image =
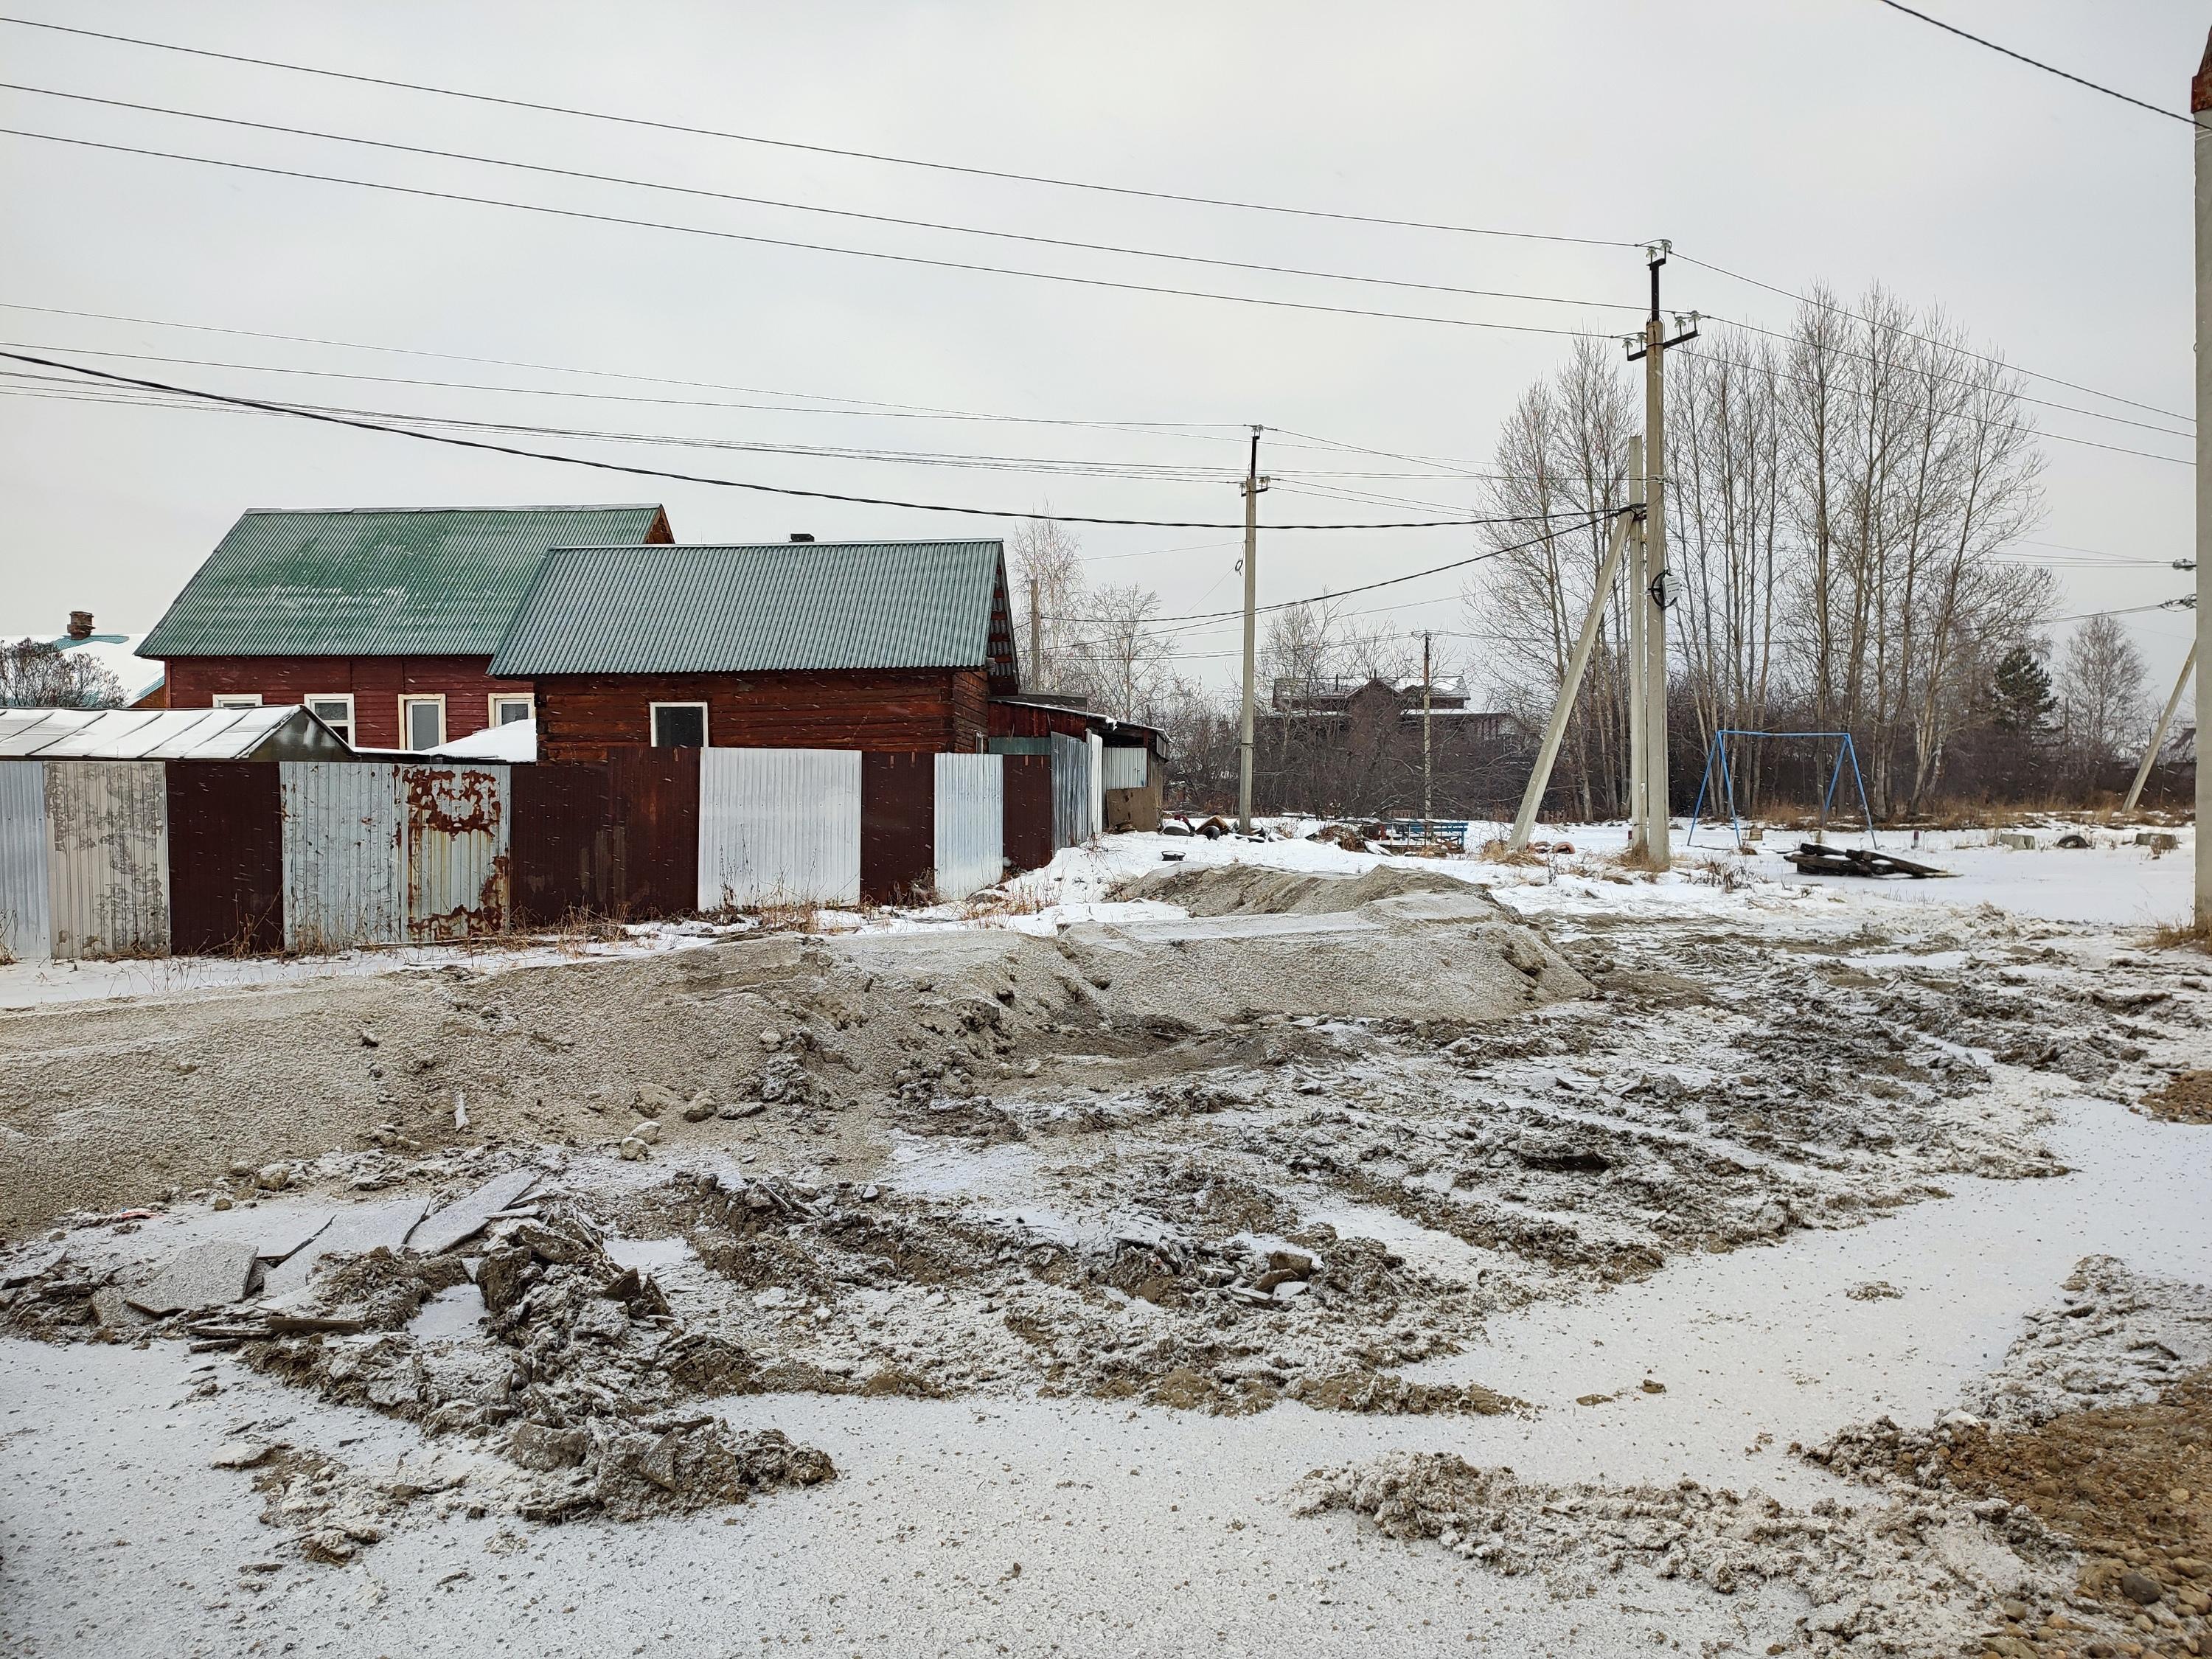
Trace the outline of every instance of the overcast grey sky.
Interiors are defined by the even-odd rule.
[[[1881,282],[1951,313],[2024,368],[2179,412],[2191,408],[2190,132],[1940,33],[1870,0],[1462,0],[1447,4],[795,5],[142,3],[18,0],[21,15],[253,55],[799,141],[1158,190],[1630,242],[1650,237],[1784,288]],[[1402,503],[1471,504],[1466,480],[1312,476],[1447,471],[1315,445],[1316,439],[1482,465],[1510,403],[1571,343],[1547,335],[1305,313],[947,270],[445,202],[0,137],[1,301],[546,365],[538,370],[0,309],[0,338],[71,354],[136,353],[84,362],[228,392],[422,415],[717,440],[1239,471],[1242,422],[1311,435],[1267,439],[1276,520],[1449,516]],[[0,57],[14,82],[825,206],[1237,259],[1567,297],[1573,306],[1469,298],[1063,250],[546,177],[4,92],[7,127],[733,232],[1123,281],[1610,334],[1633,327],[1644,277],[1635,246],[1580,246],[1281,217],[1006,182],[486,106],[5,26]],[[989,521],[635,480],[260,416],[0,396],[1,629],[57,630],[71,607],[142,629],[244,507],[664,500],[681,541],[1005,533]],[[519,442],[764,483],[920,501],[1158,519],[1235,520],[1237,492],[1220,479],[1106,477],[526,436]],[[2212,15],[2170,1],[1926,0],[1923,9],[2178,110]],[[2190,556],[2189,467],[2051,441],[2042,540],[2135,559]],[[1465,555],[1468,531],[1267,536],[1262,601],[1339,589]],[[1083,530],[1093,580],[1156,585],[1171,615],[1233,603],[1234,531]],[[2189,588],[2171,569],[2095,565],[2063,570],[2068,611],[2146,604]],[[1668,270],[1668,306],[1781,326],[1790,302],[1677,261]],[[1361,601],[1407,628],[1462,629],[1457,577],[1442,575]],[[2044,430],[2187,459],[2188,441],[2045,409]],[[826,398],[1152,429],[794,412]],[[2186,614],[2125,617],[2163,681],[2187,645]],[[1179,635],[1188,672],[1227,681],[1236,625]],[[210,362],[600,394],[580,398],[267,373]],[[2182,424],[2039,382],[2032,392],[2172,428]],[[1389,506],[1292,491],[1292,484],[1401,498]],[[592,378],[590,369],[755,392]]]

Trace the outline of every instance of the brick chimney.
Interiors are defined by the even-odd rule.
[[[67,630],[68,637],[76,640],[88,639],[94,632],[94,614],[87,611],[72,611],[70,614],[70,620]]]

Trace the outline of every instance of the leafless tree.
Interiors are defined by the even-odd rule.
[[[119,708],[125,701],[125,689],[117,676],[105,665],[79,652],[67,651],[50,641],[27,638],[0,645],[0,708]]]
[[[1012,595],[1018,654],[1028,685],[1034,690],[1059,690],[1065,671],[1065,647],[1085,611],[1087,601],[1079,542],[1073,532],[1056,520],[1036,518],[1030,520],[1014,532],[1012,543]],[[1042,639],[1030,639],[1031,584],[1035,583]]]
[[[2067,642],[2061,665],[2057,687],[2064,739],[2077,763],[2093,769],[2136,753],[2147,738],[2146,671],[2141,654],[2118,623],[2110,616],[2095,616],[2082,622]]]
[[[1162,605],[1158,592],[1133,583],[1091,590],[1083,608],[1078,635],[1063,648],[1066,679],[1090,696],[1094,706],[1124,720],[1148,720],[1170,678],[1167,644],[1155,626]]]

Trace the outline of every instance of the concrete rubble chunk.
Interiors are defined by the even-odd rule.
[[[188,1247],[169,1258],[149,1284],[126,1295],[130,1306],[158,1317],[182,1311],[227,1306],[246,1297],[258,1256],[253,1243],[241,1240],[221,1240]]]
[[[421,1220],[406,1237],[406,1247],[426,1256],[448,1250],[474,1237],[500,1212],[504,1211],[525,1196],[541,1177],[537,1170],[516,1170],[495,1176]]]
[[[426,1198],[410,1197],[342,1209],[314,1239],[270,1273],[264,1293],[271,1298],[288,1297],[305,1289],[316,1262],[332,1254],[361,1254],[381,1246],[396,1251],[400,1249],[428,1206]]]
[[[310,1243],[327,1227],[337,1211],[325,1207],[264,1211],[256,1252],[264,1261],[273,1264],[284,1261]]]

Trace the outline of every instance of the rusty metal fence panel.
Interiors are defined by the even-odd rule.
[[[855,905],[860,902],[861,755],[856,750],[708,748],[700,751],[701,786],[698,903],[702,911],[780,902]]]
[[[617,749],[606,763],[539,763],[511,769],[509,785],[512,915],[517,927],[542,927],[586,915],[638,921],[686,915],[696,906],[698,880],[698,753],[697,750],[670,748]]]
[[[1048,754],[1002,754],[1004,816],[1002,835],[1004,854],[1016,871],[1042,867],[1054,857],[1052,763]]]
[[[169,948],[167,785],[163,763],[141,761],[46,762],[45,786],[52,952],[56,958],[165,955]]]
[[[44,763],[34,760],[0,760],[0,955],[19,961],[44,960],[51,955],[50,902]]]
[[[281,763],[284,942],[289,951],[319,952],[365,944],[397,944],[407,937],[398,766],[347,762]]]
[[[171,948],[179,955],[276,951],[284,944],[282,795],[277,765],[270,762],[171,762],[167,767],[170,876]]]
[[[862,756],[860,890],[865,902],[881,904],[912,902],[927,897],[937,878],[936,800],[938,783],[933,753],[866,753]]]
[[[1053,841],[1055,848],[1075,845],[1088,838],[1091,831],[1087,825],[1090,811],[1090,750],[1085,738],[1056,733],[1052,736]]]
[[[432,942],[497,934],[507,931],[509,913],[509,768],[503,765],[465,766],[404,764],[398,768],[404,830],[402,865],[404,874],[406,937],[413,942]]]
[[[935,755],[934,850],[936,893],[940,899],[959,899],[1003,878],[1004,801],[1001,757],[990,754],[940,752]]]

